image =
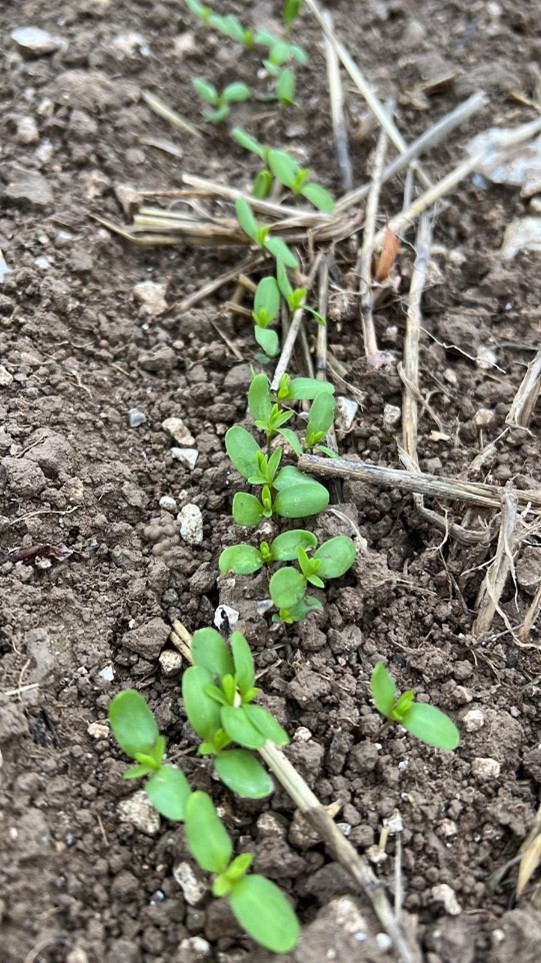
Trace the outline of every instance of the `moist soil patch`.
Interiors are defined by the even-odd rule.
[[[106,725],[109,700],[123,686],[141,689],[169,740],[169,754],[196,787],[210,790],[238,847],[255,851],[255,868],[280,883],[297,908],[306,934],[290,961],[357,960],[365,952],[348,914],[360,912],[352,882],[299,823],[281,790],[264,802],[240,802],[212,779],[182,715],[178,676],[166,675],[159,660],[174,618],[193,630],[212,623],[219,604],[236,605],[255,653],[265,698],[293,737],[289,754],[325,805],[334,804],[350,842],[377,861],[376,871],[392,895],[399,881],[413,936],[429,963],[535,961],[541,955],[541,904],[535,876],[517,903],[515,866],[496,883],[493,874],[516,855],[535,818],[541,785],[539,632],[536,625],[522,646],[508,629],[521,625],[541,577],[541,549],[535,519],[525,514],[514,551],[516,580],[509,578],[490,632],[473,637],[477,594],[497,541],[464,544],[428,523],[409,494],[349,480],[342,485],[340,513],[317,520],[321,534],[359,530],[368,545],[347,577],[329,589],[326,614],[289,629],[278,629],[254,610],[265,586],[218,579],[217,555],[235,539],[229,508],[239,480],[225,459],[223,439],[228,426],[244,419],[254,345],[250,321],[229,318],[223,307],[231,286],[184,313],[174,305],[243,259],[243,249],[135,248],[90,219],[91,212],[125,224],[131,211],[126,187],[154,191],[180,188],[179,169],[247,188],[254,173],[253,161],[219,128],[196,138],[154,117],[139,96],[142,88],[158,94],[193,123],[202,123],[189,77],[204,74],[220,87],[234,79],[253,81],[254,62],[198,26],[180,2],[28,1],[2,5],[0,244],[8,269],[0,289],[0,645],[1,834],[0,906],[4,963],[177,963],[271,959],[241,934],[225,904],[187,886],[179,868],[187,859],[181,827],[164,821],[137,828],[121,806],[135,793]],[[504,430],[511,402],[539,343],[540,256],[524,253],[507,262],[499,254],[505,225],[528,207],[517,191],[471,177],[454,192],[435,224],[420,357],[423,398],[418,444],[421,471],[538,491],[540,415],[535,410],[528,429]],[[409,141],[481,87],[490,98],[486,110],[422,161],[434,182],[459,162],[465,141],[484,127],[517,125],[533,118],[525,101],[538,98],[540,12],[536,3],[339,2],[332,4],[336,30],[383,99],[394,97],[399,125]],[[383,415],[401,402],[402,384],[393,365],[373,373],[366,368],[357,308],[334,292],[329,312],[328,345],[345,370],[345,383],[363,394],[353,427],[339,435],[340,454],[399,468],[395,429]],[[320,30],[306,11],[301,22],[311,64],[299,73],[299,102],[282,123],[265,103],[250,128],[262,141],[286,144],[335,193],[339,192]],[[397,727],[384,732],[369,696],[369,675],[378,658],[389,665],[401,687],[444,709],[462,726],[462,745],[453,755],[424,747]],[[402,277],[397,296],[375,316],[381,347],[401,357],[405,304],[414,252],[404,245],[397,264]],[[361,136],[366,106],[346,80],[355,185],[366,182],[375,139]],[[175,458],[164,419],[181,417],[199,454],[194,468]],[[188,503],[201,509],[204,538],[195,546],[182,539],[176,515]],[[471,531],[496,514],[429,502],[430,507]],[[39,26],[54,39],[32,51],[9,37],[15,27]],[[384,821],[398,810],[403,824],[399,845],[391,835],[383,853],[377,848]],[[384,214],[401,209],[399,183],[383,194]],[[261,3],[252,15],[271,26],[280,4]],[[160,285],[167,308],[148,306],[148,280]],[[391,959],[383,943],[372,942],[362,959]],[[233,121],[248,125],[254,106],[239,105]],[[182,159],[148,141],[172,142]]]

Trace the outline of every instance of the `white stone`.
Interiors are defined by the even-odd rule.
[[[65,41],[38,27],[29,25],[27,26],[18,27],[11,32],[11,37],[19,48],[32,53],[37,56],[45,55],[67,46]]]
[[[189,862],[182,862],[173,867],[173,875],[176,882],[182,890],[186,902],[191,906],[196,906],[205,896],[208,891],[208,884],[207,880],[204,876],[197,873]]]
[[[472,762],[472,774],[481,779],[496,779],[499,777],[501,768],[500,763],[495,759],[488,757],[475,757]]]
[[[195,443],[195,439],[183,421],[180,417],[171,416],[165,419],[162,423],[162,427],[174,440],[180,447],[192,447]]]
[[[176,675],[182,670],[182,657],[179,652],[172,650],[164,650],[160,655],[158,660],[163,674],[167,677],[171,677]]]
[[[110,663],[100,670],[98,674],[104,681],[109,682],[113,681],[115,674],[113,666]]]
[[[432,888],[431,893],[433,900],[438,902],[442,902],[445,910],[449,915],[454,916],[458,915],[462,912],[462,908],[458,902],[454,890],[447,884],[438,884]]]
[[[349,431],[351,428],[358,410],[358,403],[344,396],[338,396],[336,399],[335,422],[335,426],[337,430],[345,431]]]
[[[0,386],[5,387],[9,386],[13,381],[13,377],[9,371],[2,365],[0,365]]]
[[[400,834],[403,830],[403,823],[401,815],[399,810],[395,809],[388,818],[383,818],[383,825],[386,826],[391,834]]]
[[[35,121],[31,116],[24,117],[18,122],[15,137],[15,139],[18,144],[26,146],[35,144],[39,142],[39,132]]]
[[[118,809],[119,817],[121,822],[131,824],[137,829],[149,836],[154,836],[159,832],[160,824],[160,818],[149,798],[144,790],[139,790],[132,796],[118,803]]]
[[[147,280],[137,283],[132,290],[136,298],[142,306],[146,313],[152,316],[157,316],[164,312],[168,306],[165,296],[168,285]]]
[[[239,611],[225,604],[221,604],[216,608],[214,616],[213,623],[220,632],[224,623],[224,613],[230,626],[234,625],[238,622],[239,616]]]
[[[479,709],[472,708],[465,713],[462,722],[464,729],[469,732],[473,732],[478,730],[484,726],[485,722],[485,717],[482,711]]]
[[[192,503],[187,503],[182,509],[176,519],[180,522],[180,532],[181,536],[188,544],[197,545],[202,543],[203,539],[203,520],[201,512],[198,506]]]
[[[175,499],[171,496],[165,496],[161,497],[159,501],[159,507],[163,510],[172,513],[176,513],[177,509],[177,503]]]
[[[387,860],[388,857],[386,852],[377,844],[372,844],[374,845],[368,847],[365,853],[367,859],[372,863],[376,865],[380,864]]]
[[[132,428],[136,428],[147,421],[146,415],[137,408],[129,409],[128,416],[129,426]]]
[[[384,408],[382,421],[384,430],[388,433],[392,433],[399,425],[401,420],[401,409],[397,406],[389,404],[385,404]]]
[[[474,414],[474,421],[477,426],[481,428],[486,428],[493,424],[495,420],[495,415],[494,411],[486,408],[481,408]]]
[[[108,726],[102,723],[97,723],[95,722],[90,724],[87,728],[87,734],[96,739],[108,739],[110,732],[110,730]]]
[[[198,449],[192,448],[182,448],[174,447],[170,449],[172,457],[184,464],[191,470],[195,468],[199,455]]]
[[[458,828],[455,822],[450,819],[445,818],[441,820],[439,825],[439,829],[442,835],[447,838],[454,836],[458,833]]]
[[[182,939],[180,946],[181,952],[186,954],[186,958],[192,963],[199,959],[205,959],[211,956],[211,945],[204,938],[197,936]]]
[[[307,727],[301,726],[296,729],[296,730],[293,736],[293,742],[303,743],[307,743],[312,737],[312,733]]]

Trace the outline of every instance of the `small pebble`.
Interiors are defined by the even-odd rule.
[[[439,828],[441,835],[447,838],[457,835],[458,831],[458,828],[456,824],[453,820],[443,818],[439,824]]]
[[[0,387],[6,387],[10,385],[13,381],[13,377],[9,371],[2,365],[0,365]]]
[[[192,447],[195,443],[195,439],[181,418],[172,416],[165,419],[162,423],[162,427],[174,440],[180,447]]]
[[[403,821],[400,813],[396,808],[389,817],[383,819],[383,825],[386,826],[391,834],[398,834],[403,832]]]
[[[375,844],[368,847],[365,853],[367,859],[372,863],[376,865],[380,864],[387,860],[388,857],[386,853],[379,845]]]
[[[132,796],[127,799],[121,801],[118,805],[119,818],[121,822],[130,824],[148,836],[154,836],[159,832],[160,826],[160,817],[150,800],[147,794],[144,790],[139,790]]]
[[[180,673],[182,666],[182,657],[179,652],[172,650],[164,650],[159,657],[159,662],[163,675],[167,677],[172,677]]]
[[[344,396],[338,396],[336,400],[335,423],[336,430],[349,431],[351,428],[358,410],[358,403]]]
[[[177,503],[175,499],[171,496],[164,495],[160,498],[159,502],[159,506],[165,511],[172,513],[176,513],[177,509]]]
[[[493,424],[495,420],[495,415],[494,411],[486,408],[481,408],[474,414],[474,421],[477,426],[481,428],[486,428]]]
[[[431,893],[433,900],[438,902],[442,902],[445,910],[450,916],[457,916],[462,912],[462,908],[458,902],[454,890],[447,884],[439,884],[431,888]]]
[[[167,285],[147,280],[135,285],[133,289],[134,295],[136,299],[141,305],[147,314],[154,316],[160,315],[167,309],[168,305],[165,297]]]
[[[474,708],[467,711],[463,717],[462,724],[465,730],[469,732],[473,732],[478,730],[484,726],[485,722],[485,717],[483,713],[480,709],[474,709]]]
[[[35,144],[39,142],[39,134],[37,126],[33,118],[28,116],[23,118],[18,122],[15,137],[16,143],[25,146]]]
[[[389,404],[385,404],[383,414],[383,428],[387,433],[391,433],[399,426],[401,419],[401,409],[397,406]]]
[[[292,742],[305,743],[309,742],[312,738],[312,733],[307,727],[299,726],[295,731]]]
[[[191,470],[195,468],[199,455],[198,450],[193,448],[183,448],[173,447],[171,450],[171,454],[173,458],[179,461]]]
[[[96,740],[101,739],[106,739],[109,737],[110,731],[109,727],[102,723],[97,723],[95,722],[90,724],[87,728],[87,734]]]
[[[472,762],[472,774],[481,779],[496,779],[499,777],[501,768],[500,763],[495,759],[488,757],[475,757]]]
[[[197,545],[202,543],[203,539],[203,520],[201,512],[198,506],[192,503],[187,503],[182,509],[176,519],[180,522],[180,532],[181,536],[188,544]]]
[[[100,678],[107,682],[113,681],[115,676],[114,667],[110,664],[104,667],[100,670],[98,674]]]
[[[213,623],[219,631],[221,631],[227,619],[227,624],[231,627],[237,623],[239,618],[239,611],[225,604],[221,604],[215,611]]]
[[[138,427],[147,421],[146,415],[142,412],[136,408],[134,408],[129,410],[128,415],[129,426],[132,428],[136,428]]]
[[[186,902],[191,906],[196,906],[205,896],[208,891],[208,883],[206,878],[202,874],[196,873],[190,862],[179,862],[173,869],[173,875],[176,882],[182,890]]]
[[[11,32],[11,38],[20,49],[38,57],[46,55],[66,46],[66,42],[63,40],[38,27],[32,26],[23,26],[15,29]]]
[[[182,940],[180,944],[180,955],[176,957],[180,963],[197,963],[197,961],[209,958],[211,954],[211,944],[203,938],[198,936],[193,936]]]

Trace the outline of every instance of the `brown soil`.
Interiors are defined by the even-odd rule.
[[[221,307],[231,288],[187,313],[148,314],[135,292],[144,279],[166,285],[169,306],[236,263],[242,252],[207,249],[136,249],[88,219],[91,212],[123,221],[119,187],[162,189],[179,187],[179,159],[144,143],[150,137],[172,140],[184,153],[182,169],[246,185],[255,167],[220,129],[198,142],[154,117],[138,97],[140,87],[155,91],[195,123],[200,120],[189,76],[205,74],[220,86],[239,75],[251,80],[256,62],[208,36],[177,2],[27,1],[3,4],[2,144],[0,246],[9,269],[0,292],[0,485],[1,618],[2,863],[0,886],[4,963],[164,963],[208,959],[235,961],[269,959],[240,934],[222,903],[187,903],[173,871],[185,857],[181,828],[165,823],[151,836],[120,820],[119,803],[135,791],[121,776],[126,764],[103,727],[112,695],[127,684],[142,689],[170,741],[170,754],[196,785],[210,789],[240,847],[254,848],[257,868],[282,884],[297,907],[307,934],[292,961],[359,960],[359,943],[340,926],[340,898],[353,889],[319,844],[298,834],[288,798],[278,791],[267,803],[241,804],[210,779],[181,712],[178,677],[166,678],[158,664],[172,618],[180,618],[190,630],[212,623],[218,602],[241,602],[217,580],[217,555],[233,538],[229,504],[236,480],[223,454],[226,427],[244,417],[248,365],[254,350],[249,323],[229,321]],[[498,616],[489,635],[472,638],[476,596],[496,543],[471,547],[446,537],[419,516],[410,495],[346,482],[343,507],[368,541],[370,555],[328,592],[327,613],[295,629],[275,632],[263,618],[246,623],[267,696],[294,738],[290,753],[324,804],[340,802],[339,819],[361,852],[378,842],[383,820],[399,809],[403,822],[401,865],[404,908],[419,919],[415,937],[430,963],[535,961],[541,956],[541,910],[535,878],[518,904],[515,899],[516,867],[494,888],[490,875],[515,856],[535,817],[541,783],[538,629],[521,649]],[[424,309],[421,381],[432,410],[421,415],[419,451],[423,471],[537,489],[540,419],[500,437],[512,399],[538,341],[541,278],[538,256],[524,254],[506,263],[498,255],[505,224],[527,206],[516,191],[469,179],[457,190],[435,226],[433,260]],[[508,98],[510,89],[533,95],[541,20],[537,3],[339,2],[333,4],[336,28],[383,98],[395,96],[400,127],[410,140],[481,86],[491,98],[486,112],[427,158],[425,168],[434,181],[459,161],[464,141],[485,126],[524,123],[533,113]],[[385,404],[401,405],[401,382],[392,370],[367,378],[356,311],[335,311],[329,323],[329,344],[365,400],[352,430],[339,439],[341,453],[399,468],[395,434],[382,427]],[[397,728],[383,733],[368,694],[368,677],[377,658],[389,663],[402,689],[410,687],[457,719],[481,720],[452,755],[425,748]],[[300,110],[292,112],[284,138],[333,190],[338,191],[320,36],[307,12],[302,21],[311,63],[299,76]],[[530,517],[524,519],[517,553],[518,589],[509,581],[502,604],[510,624],[519,626],[541,576],[539,539]],[[27,57],[8,36],[14,27],[37,25],[66,41],[54,52]],[[160,426],[171,415],[185,420],[200,456],[193,471],[171,456],[171,438]],[[381,347],[401,352],[404,309],[400,297],[376,316]],[[203,513],[204,541],[195,547],[179,538],[176,512],[194,502]],[[72,550],[64,560],[41,555],[16,562],[10,552],[43,543]],[[374,139],[353,144],[355,183],[365,182]],[[266,104],[252,129],[262,140],[279,142],[280,130]],[[392,838],[377,872],[392,894],[397,852]],[[439,73],[455,77],[419,100],[418,86]],[[479,514],[453,507],[453,520],[479,530]],[[397,183],[382,199],[389,217],[401,204]],[[365,108],[348,85],[352,130]],[[406,247],[399,259],[405,293],[413,257]],[[216,320],[245,360],[241,364],[215,332]],[[489,347],[497,365],[487,370],[474,360]],[[147,416],[139,427],[128,427],[131,408]],[[247,124],[252,106],[237,109],[234,122]],[[266,18],[281,5],[264,4],[254,14]],[[159,507],[162,495],[176,499],[173,513]],[[140,34],[127,50],[128,33]]]

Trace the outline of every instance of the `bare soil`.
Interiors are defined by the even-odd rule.
[[[196,140],[153,116],[140,98],[139,89],[151,89],[196,124],[201,120],[189,77],[203,74],[220,86],[239,76],[252,82],[257,62],[198,27],[180,2],[8,1],[2,8],[0,246],[9,269],[0,291],[0,584],[2,807],[0,894],[4,963],[184,963],[203,958],[225,962],[270,959],[240,933],[226,907],[205,895],[191,906],[173,873],[186,856],[180,827],[165,822],[149,836],[120,818],[119,804],[135,792],[121,777],[126,764],[103,726],[111,696],[125,685],[142,689],[169,739],[169,753],[197,787],[211,790],[239,847],[254,849],[256,868],[283,885],[299,912],[306,934],[290,961],[357,960],[362,948],[339,914],[352,884],[316,841],[298,832],[291,805],[281,790],[264,803],[241,803],[212,780],[183,718],[178,677],[166,677],[157,662],[175,617],[192,630],[212,623],[217,605],[262,597],[258,586],[220,584],[216,557],[233,540],[230,499],[238,481],[224,457],[223,435],[243,417],[253,343],[250,323],[229,318],[222,307],[230,287],[181,316],[174,304],[235,264],[246,252],[207,248],[139,249],[124,242],[90,219],[91,212],[125,223],[121,188],[178,189],[180,169],[247,187],[255,165],[220,129]],[[345,482],[342,508],[370,545],[349,575],[329,590],[326,615],[279,632],[252,612],[243,625],[254,647],[267,698],[294,738],[289,753],[324,804],[340,803],[339,821],[361,852],[378,843],[384,819],[398,809],[403,822],[400,867],[404,906],[427,963],[536,962],[541,956],[541,896],[534,877],[520,901],[515,898],[516,866],[495,886],[490,876],[517,853],[535,818],[541,785],[539,628],[521,648],[500,615],[482,638],[471,636],[479,587],[496,544],[464,545],[429,525],[402,491]],[[517,191],[470,178],[453,195],[435,225],[430,281],[425,297],[420,383],[431,407],[421,412],[419,450],[422,471],[538,490],[540,413],[535,411],[529,429],[502,432],[513,397],[539,342],[540,256],[524,253],[505,263],[499,254],[505,224],[528,207]],[[410,141],[476,89],[488,92],[489,107],[423,161],[433,181],[459,162],[465,142],[482,127],[523,123],[535,115],[509,93],[535,96],[540,49],[541,12],[536,2],[339,1],[332,4],[335,28],[383,98],[395,97],[399,127]],[[356,309],[336,303],[329,315],[329,344],[364,401],[351,430],[338,436],[342,455],[399,468],[395,432],[384,427],[384,407],[401,403],[402,385],[393,366],[368,374]],[[301,22],[311,64],[299,73],[299,102],[282,129],[266,103],[250,129],[263,141],[286,144],[338,193],[320,33],[307,12]],[[382,733],[367,687],[376,660],[386,660],[402,689],[412,688],[460,722],[469,713],[461,747],[452,755],[423,747],[397,727]],[[515,552],[518,585],[509,580],[502,604],[509,625],[520,625],[541,577],[541,545],[532,517],[525,517]],[[380,346],[400,356],[413,252],[405,244],[399,257],[400,291],[376,316]],[[193,471],[174,458],[163,420],[173,415],[185,420],[200,455]],[[62,39],[55,51],[30,55],[9,38],[13,28],[35,25]],[[203,514],[204,541],[194,547],[180,537],[176,513],[193,502]],[[495,515],[428,502],[433,509],[476,532]],[[167,312],[150,314],[135,287],[147,279],[166,286]],[[356,185],[366,181],[375,136],[351,142]],[[397,850],[392,836],[376,872],[394,893]],[[366,107],[346,81],[351,132],[358,128]],[[400,210],[400,184],[384,193],[384,215]],[[166,138],[183,151],[183,161],[144,142]],[[262,3],[250,13],[269,24],[281,4]],[[11,554],[36,545],[67,546],[25,559]],[[331,515],[319,521],[322,532],[348,525]],[[254,106],[240,106],[233,122],[247,125]],[[217,322],[243,360],[233,355],[215,330]],[[485,368],[475,359],[488,348],[495,364]],[[129,427],[132,408],[146,415],[142,425]],[[370,960],[393,958],[371,943]],[[173,511],[159,507],[162,496],[174,499]]]

